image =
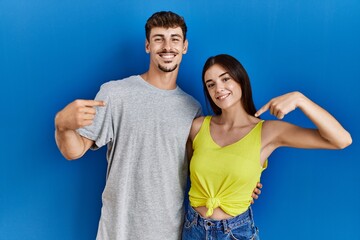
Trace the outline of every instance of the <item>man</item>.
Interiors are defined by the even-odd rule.
[[[96,149],[108,145],[107,157],[108,163],[106,184],[102,197],[103,204],[98,230],[97,239],[119,239],[123,240],[144,239],[180,239],[183,216],[183,205],[188,169],[186,154],[186,144],[192,120],[201,114],[201,108],[199,103],[189,95],[182,91],[176,84],[177,77],[183,54],[187,53],[188,43],[186,36],[187,28],[183,18],[173,12],[159,12],[152,15],[145,24],[146,34],[145,51],[150,54],[150,62],[148,71],[141,75],[134,76],[118,81],[113,81],[103,84],[95,100],[76,100],[68,105],[56,115],[55,120],[57,145],[66,159],[79,159],[89,148]]]

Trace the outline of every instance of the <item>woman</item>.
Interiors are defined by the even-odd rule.
[[[250,205],[252,200],[251,195],[254,187],[259,180],[262,172],[267,167],[267,159],[275,149],[284,146],[298,148],[340,149],[344,148],[351,144],[352,140],[350,135],[332,115],[299,92],[292,92],[273,99],[256,112],[252,97],[250,82],[247,74],[241,63],[231,56],[223,54],[208,58],[204,66],[202,75],[204,91],[215,115],[197,118],[193,122],[189,138],[192,142],[193,154],[190,164],[191,187],[189,193],[190,205],[185,218],[183,240],[209,239],[205,236],[212,236],[212,239],[259,239],[258,231],[254,224],[252,213]],[[257,118],[267,110],[279,119],[297,108],[301,109],[306,116],[314,123],[317,129],[307,129],[279,120],[265,121]]]

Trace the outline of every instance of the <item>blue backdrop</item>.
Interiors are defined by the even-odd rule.
[[[145,72],[148,66],[148,58],[144,50],[144,23],[153,12],[161,10],[172,10],[184,16],[188,25],[189,52],[184,57],[179,76],[179,85],[202,103],[206,112],[201,86],[201,68],[208,56],[223,53],[229,53],[239,59],[248,71],[252,84],[256,106],[260,107],[273,97],[294,90],[299,90],[336,116],[353,137],[353,145],[342,151],[317,150],[279,149],[270,157],[269,166],[262,178],[264,188],[260,198],[254,205],[255,220],[260,229],[262,239],[335,239],[360,239],[358,228],[360,221],[359,154],[359,114],[360,50],[360,2],[356,0],[290,0],[286,1],[270,0],[185,1],[181,0],[124,1],[120,0],[0,0],[0,77],[1,81],[0,196],[0,239],[86,240],[95,238],[100,211],[102,190],[104,186],[106,170],[105,149],[88,153],[82,160],[67,162],[58,151],[54,141],[54,114],[75,98],[93,98],[103,82]],[[304,126],[313,126],[298,110],[287,116],[285,120]],[[264,119],[272,118],[269,114],[265,114]]]

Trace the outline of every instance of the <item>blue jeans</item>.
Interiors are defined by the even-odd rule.
[[[229,219],[223,220],[217,220],[205,219],[190,206],[189,205],[185,215],[182,237],[182,240],[260,240],[259,235],[257,227],[254,224],[253,216],[251,208],[250,208],[245,212],[239,215]]]

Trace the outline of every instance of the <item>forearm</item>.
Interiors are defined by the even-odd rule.
[[[350,135],[342,126],[331,114],[321,107],[309,99],[305,96],[299,92],[299,97],[298,106],[311,121],[315,124],[318,129],[320,136],[326,140],[336,148],[343,148],[351,144],[352,140]]]
[[[76,131],[72,130],[62,130],[56,129],[55,132],[55,137],[56,143],[60,151],[64,157],[68,160],[74,160],[79,158],[83,156],[87,149],[86,148],[85,143],[83,139]]]
[[[69,160],[77,159],[84,155],[87,150],[93,145],[94,141],[83,137],[79,135],[76,131],[76,129],[91,125],[95,117],[96,111],[95,107],[104,107],[105,105],[104,101],[84,100],[76,100],[69,104],[63,109],[56,114],[55,119],[55,137],[56,143],[59,149],[65,158]]]

